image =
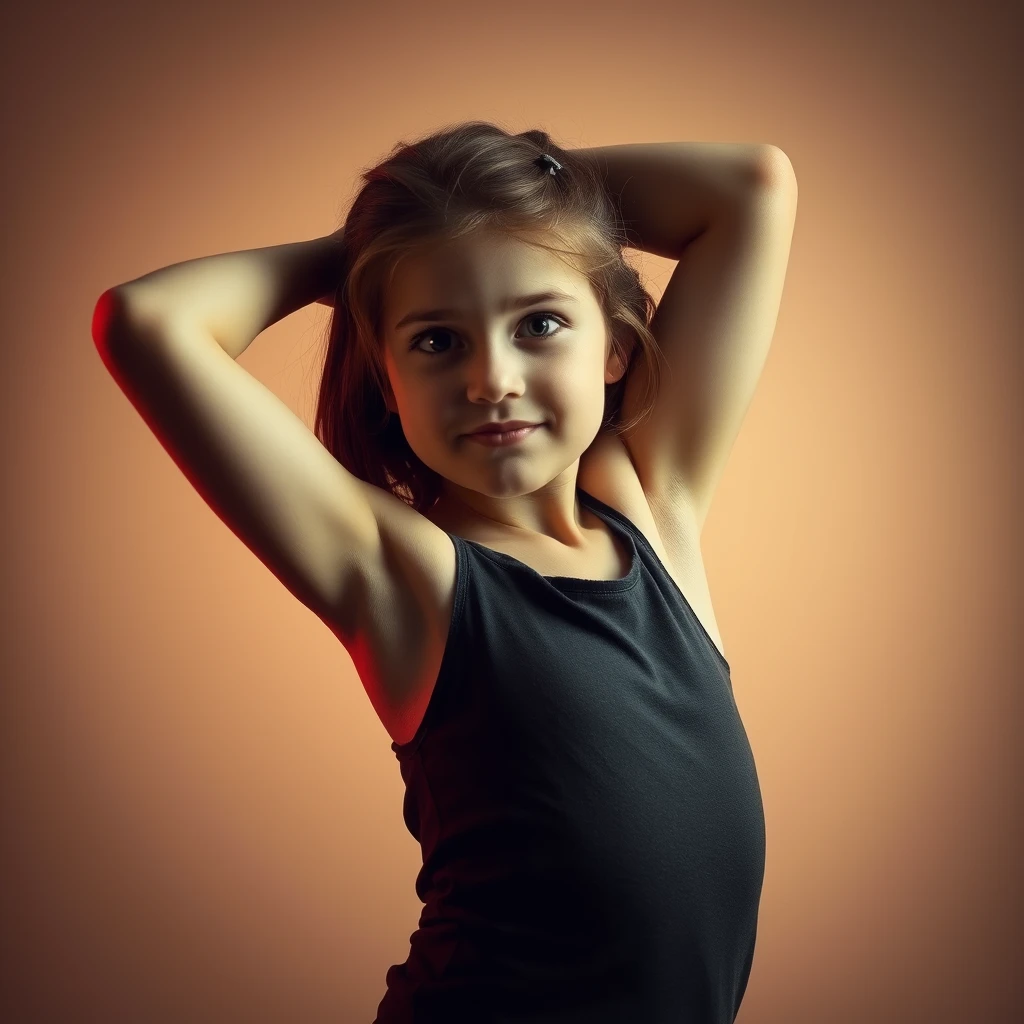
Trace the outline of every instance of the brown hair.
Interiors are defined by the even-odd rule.
[[[385,396],[391,394],[381,343],[384,290],[402,259],[418,248],[463,236],[477,230],[495,229],[552,252],[588,279],[603,311],[612,344],[628,368],[619,381],[607,385],[601,430],[612,429],[621,435],[649,417],[661,378],[659,359],[663,359],[649,327],[657,305],[625,258],[626,231],[596,169],[553,143],[546,131],[533,130],[512,134],[492,123],[476,121],[450,126],[411,144],[397,143],[389,157],[361,175],[364,183],[353,202],[343,226],[341,271],[330,327],[314,423],[317,439],[355,476],[394,494],[424,514],[440,496],[443,478],[419,459],[406,440],[399,418],[390,414]],[[635,361],[642,366],[646,387],[640,413],[626,424],[619,421],[625,383]],[[555,175],[534,162],[545,152],[563,166]]]

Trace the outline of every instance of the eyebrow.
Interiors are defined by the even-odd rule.
[[[507,297],[498,303],[498,312],[508,312],[546,301],[565,301],[575,303],[580,302],[577,297],[563,291],[553,289],[529,295]],[[461,315],[459,311],[451,308],[440,308],[429,310],[410,312],[395,325],[395,331],[411,323],[448,319],[458,319]]]

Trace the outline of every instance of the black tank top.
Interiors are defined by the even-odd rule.
[[[456,586],[452,619],[439,675],[421,726],[410,743],[392,744],[405,784],[404,821],[422,848],[423,863],[414,887],[424,906],[405,963],[390,966],[374,1024],[732,1024],[738,1011],[752,965],[765,856],[764,814],[754,759],[732,692],[729,666],[642,533],[618,511],[580,489],[580,502],[607,522],[633,556],[629,575],[612,582],[544,576],[514,557],[451,534],[456,556]]]

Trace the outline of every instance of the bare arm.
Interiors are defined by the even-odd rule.
[[[778,156],[777,147],[761,144],[684,142],[635,143],[574,150],[574,155],[597,166],[610,197],[618,206],[635,248],[677,261],[685,247],[706,229],[711,221],[728,214],[749,195],[752,183],[763,178]]]
[[[316,301],[331,306],[340,275],[342,237],[340,229],[332,234],[303,241],[208,256],[177,263],[149,273],[118,286],[115,290],[125,298],[137,315],[157,322],[172,317],[201,325],[234,360],[238,357],[263,330],[300,308]]]
[[[237,357],[263,328],[324,292],[336,259],[333,240],[318,240],[215,256],[172,266],[105,292],[97,303],[92,326],[94,344],[107,370],[185,476],[214,512],[300,601],[312,610],[347,644],[359,639],[368,620],[363,600],[367,580],[387,587],[390,571],[382,561],[381,525],[401,536],[415,515],[400,499],[358,478],[344,468],[292,410],[239,363]],[[225,297],[239,303],[237,311],[226,306]]]

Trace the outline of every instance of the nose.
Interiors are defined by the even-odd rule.
[[[466,382],[467,395],[472,401],[500,402],[506,395],[521,395],[525,388],[521,357],[506,347],[483,349],[469,361]]]

